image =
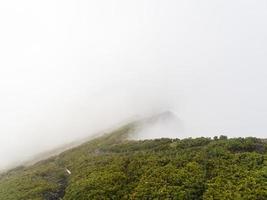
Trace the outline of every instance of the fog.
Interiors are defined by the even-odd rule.
[[[210,137],[223,134],[232,137],[246,136],[267,137],[267,119],[267,4],[266,0],[226,0],[222,1],[206,0],[201,1],[195,0],[137,0],[133,1],[121,0],[48,0],[44,1],[28,0],[10,0],[0,2],[0,137],[0,169],[24,161],[39,153],[82,138],[114,126],[123,121],[169,110],[175,112],[183,128],[171,136],[180,138],[205,136]],[[167,131],[160,136],[157,131],[157,137],[170,136]],[[153,137],[150,130],[149,137]],[[164,129],[160,124],[160,130]]]

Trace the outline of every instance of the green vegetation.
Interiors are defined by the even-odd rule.
[[[0,199],[7,200],[57,200],[118,199],[189,199],[198,200],[202,199],[249,200],[253,199],[262,200],[267,200],[267,146],[266,141],[254,138],[246,138],[228,139],[224,137],[188,139],[159,139],[139,141],[126,140],[127,136],[131,131],[133,125],[128,125],[112,133],[90,141],[80,146],[29,167],[19,167],[1,175],[0,180]],[[67,169],[71,170],[71,174],[67,174]]]

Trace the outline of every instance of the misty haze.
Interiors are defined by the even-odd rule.
[[[25,196],[9,197],[5,179],[0,177],[0,199],[104,199],[103,192],[101,198],[96,195],[83,197],[72,196],[74,189],[68,185],[74,178],[76,171],[70,160],[74,161],[75,156],[80,157],[83,150],[68,154],[68,150],[99,137],[105,139],[96,146],[87,148],[98,156],[111,153],[120,153],[126,148],[127,155],[134,149],[144,153],[148,150],[141,150],[138,142],[147,141],[156,142],[147,146],[154,147],[152,154],[161,148],[171,152],[168,148],[180,145],[179,141],[183,141],[184,157],[193,156],[185,151],[200,138],[207,139],[200,145],[221,146],[224,141],[232,154],[243,152],[239,149],[233,153],[226,143],[242,137],[242,147],[250,142],[254,145],[257,153],[266,159],[267,113],[267,2],[263,0],[254,1],[250,0],[236,1],[189,0],[185,1],[141,0],[130,1],[124,0],[91,0],[50,0],[44,1],[24,0],[0,1],[0,122],[0,171],[24,165],[28,165],[53,156],[60,156],[54,160],[59,160],[67,178],[59,182],[65,187],[48,194],[41,192],[43,196]],[[213,199],[254,199],[254,194],[240,194],[240,196],[215,196],[219,193],[206,189],[197,192],[173,193],[166,189],[168,196],[161,196],[146,194],[151,199]],[[135,182],[132,196],[118,196],[122,193],[115,193],[106,199],[145,199]],[[267,188],[260,184],[250,191],[260,191],[255,199],[267,199]],[[200,154],[190,160],[200,164]],[[119,141],[124,144],[125,140],[136,147],[125,147]],[[266,169],[267,162],[262,157],[262,168]],[[210,184],[213,179],[206,179],[199,182]],[[23,178],[16,178],[18,186]],[[194,162],[189,168],[197,169]],[[116,145],[122,145],[120,150],[115,149]],[[255,150],[245,149],[246,154]],[[206,177],[216,174],[211,171]],[[170,145],[163,148],[162,143]],[[112,131],[111,137],[106,136]]]

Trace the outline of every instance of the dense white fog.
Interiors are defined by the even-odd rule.
[[[202,0],[133,0],[48,0],[44,1],[28,0],[0,1],[0,168],[23,161],[38,153],[87,136],[96,132],[106,129],[133,117],[145,116],[167,110],[175,112],[183,128],[179,128],[175,136],[172,131],[171,136],[179,138],[205,136],[210,137],[223,134],[232,137],[246,136],[267,137],[267,2],[263,0]],[[170,136],[167,131],[161,135],[156,131],[156,137]]]

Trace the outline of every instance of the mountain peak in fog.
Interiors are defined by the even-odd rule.
[[[176,138],[183,134],[183,130],[184,131],[182,120],[173,112],[169,110],[153,115],[142,120],[138,123],[135,134],[134,133],[136,139],[146,139],[163,138],[168,137],[172,138]]]
[[[151,116],[145,120],[143,121],[155,122],[159,120],[167,120],[178,119],[178,116],[173,112],[169,110],[168,110],[161,112]]]

